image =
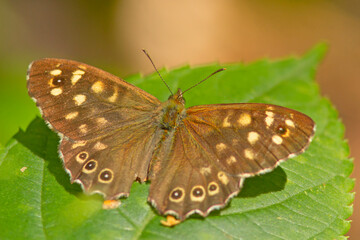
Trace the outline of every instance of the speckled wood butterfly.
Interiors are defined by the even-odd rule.
[[[275,105],[250,103],[204,105],[185,108],[185,102],[180,89],[165,102],[161,102],[155,97],[115,76],[96,68],[76,61],[56,59],[43,59],[34,62],[30,65],[27,78],[29,95],[35,100],[45,120],[62,137],[59,149],[66,171],[70,174],[72,182],[80,183],[86,193],[102,193],[108,201],[129,195],[131,186],[134,181],[151,181],[148,200],[162,215],[175,216],[180,222],[195,212],[206,217],[212,210],[224,207],[230,199],[238,194],[245,178],[271,171],[281,162],[304,152],[313,138],[315,127],[313,120],[300,112]],[[173,225],[175,221],[164,224]]]

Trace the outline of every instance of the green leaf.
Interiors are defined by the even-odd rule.
[[[184,67],[170,71],[160,70],[173,92],[179,87],[186,89],[221,67],[227,67],[226,71],[221,72],[194,89],[186,93],[187,106],[202,104],[240,102],[259,102],[277,104],[298,110],[312,117],[317,125],[317,131],[313,142],[305,153],[282,164],[272,172],[246,180],[242,191],[225,209],[213,212],[206,218],[192,216],[184,222],[172,228],[163,227],[159,222],[163,218],[146,202],[149,184],[134,183],[129,198],[122,200],[122,205],[118,209],[102,210],[102,197],[98,195],[86,196],[77,184],[70,184],[69,177],[64,171],[57,152],[58,136],[50,130],[40,118],[36,118],[29,126],[25,132],[21,131],[4,147],[0,146],[0,239],[302,239],[343,239],[351,224],[346,220],[352,213],[353,194],[349,193],[353,187],[354,182],[349,177],[353,167],[352,160],[348,159],[349,149],[343,138],[344,128],[336,112],[328,100],[320,96],[318,86],[314,80],[315,70],[326,49],[325,45],[319,45],[302,57],[273,61],[263,60],[247,65],[242,64],[212,65],[194,68]],[[169,93],[156,74],[144,77],[137,74],[126,79],[156,96],[162,101],[167,99]]]

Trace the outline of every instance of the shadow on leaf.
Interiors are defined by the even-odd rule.
[[[237,197],[243,198],[254,197],[258,196],[259,195],[271,192],[275,192],[283,190],[285,186],[287,179],[286,173],[284,171],[281,167],[277,167],[271,172],[265,174],[250,178],[247,178],[244,183],[243,187],[240,193]]]
[[[71,184],[69,180],[69,175],[65,172],[58,154],[58,148],[59,138],[56,133],[55,133],[49,129],[43,119],[36,117],[29,125],[26,130],[27,131],[20,130],[14,137],[17,141],[26,147],[36,155],[43,159],[46,163],[48,169],[55,177],[58,183],[64,187],[66,191],[73,195],[77,196],[82,193],[81,187],[77,184]]]

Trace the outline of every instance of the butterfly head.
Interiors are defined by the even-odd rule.
[[[173,101],[175,105],[176,104],[179,104],[185,106],[186,101],[185,100],[183,96],[183,93],[181,89],[179,88],[175,94],[171,95],[168,99],[169,101]]]

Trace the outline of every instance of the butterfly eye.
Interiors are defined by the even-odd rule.
[[[63,86],[65,83],[65,79],[61,77],[56,77],[52,79],[52,85],[58,87]]]
[[[111,170],[109,169],[104,169],[104,171],[103,169],[99,175],[99,182],[106,183],[107,183],[111,182],[113,178],[113,174]]]

